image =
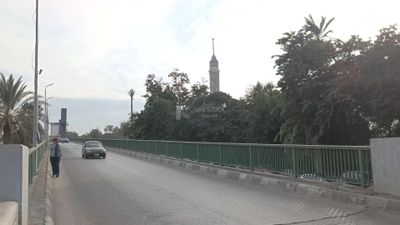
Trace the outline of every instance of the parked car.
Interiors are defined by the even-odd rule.
[[[61,138],[60,138],[59,142],[64,143],[69,143],[69,138],[67,137],[63,137]]]
[[[105,159],[106,157],[106,150],[103,146],[101,142],[97,141],[86,141],[82,148],[82,158],[86,159],[90,157],[96,157],[96,158],[100,157]]]

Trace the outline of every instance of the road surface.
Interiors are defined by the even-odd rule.
[[[258,225],[263,224],[270,225],[285,224],[320,225],[339,224],[366,225],[379,224],[396,225],[400,224],[400,220],[398,216],[387,214],[358,206],[304,196],[274,188],[265,188],[244,184],[207,175],[163,164],[140,160],[115,153],[108,152],[107,159],[90,159],[86,160],[81,158],[81,146],[76,144],[61,144],[63,156],[61,163],[60,178],[54,178],[54,196],[55,220],[57,225],[147,225],[181,225],[243,224]]]

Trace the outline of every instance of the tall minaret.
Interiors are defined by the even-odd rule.
[[[212,45],[213,53],[212,57],[210,61],[210,67],[209,71],[210,79],[210,91],[211,93],[220,91],[219,86],[219,73],[218,62],[215,55],[214,44],[214,38],[212,38]]]

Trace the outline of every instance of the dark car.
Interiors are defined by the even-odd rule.
[[[106,157],[106,150],[103,146],[101,142],[97,141],[86,141],[82,148],[82,158],[84,158],[86,159],[90,157],[96,157],[96,158],[100,157],[105,159]]]

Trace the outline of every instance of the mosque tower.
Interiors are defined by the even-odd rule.
[[[210,61],[210,67],[209,71],[210,81],[210,93],[212,93],[220,91],[219,84],[219,71],[220,73],[218,66],[218,60],[216,59],[214,47],[214,38],[212,38],[212,47],[213,53],[212,57]]]

